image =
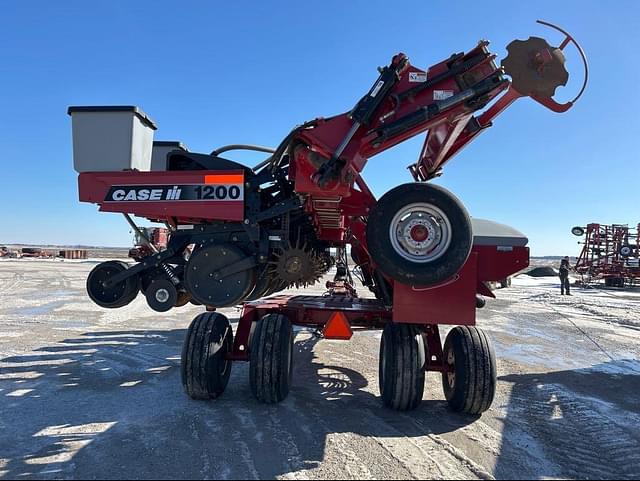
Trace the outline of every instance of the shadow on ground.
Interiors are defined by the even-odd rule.
[[[294,389],[288,399],[278,406],[262,406],[252,398],[248,382],[248,365],[236,363],[228,390],[221,399],[210,402],[191,401],[183,392],[180,382],[179,358],[185,331],[133,331],[89,332],[28,354],[0,359],[0,476],[6,478],[243,478],[269,478],[295,471],[317,467],[324,459],[327,435],[346,432],[363,437],[403,437],[448,432],[473,422],[475,418],[445,413],[446,407],[443,402],[425,401],[423,407],[409,416],[382,409],[379,398],[365,390],[369,382],[359,373],[346,367],[323,365],[314,355],[315,339],[299,340],[295,347]]]
[[[276,406],[259,405],[250,395],[247,364],[236,364],[226,394],[215,402],[196,402],[185,397],[180,383],[179,358],[185,331],[133,331],[89,332],[28,354],[0,359],[0,478],[106,478],[143,479],[189,478],[271,478],[300,470],[318,468],[327,461],[327,442],[344,443],[332,450],[335,464],[347,464],[355,446],[348,441],[358,437],[393,440],[452,433],[474,422],[476,418],[450,413],[442,401],[428,401],[409,415],[384,409],[367,379],[352,368],[322,364],[314,353],[316,339],[299,339],[295,346],[294,388],[286,402]],[[640,375],[617,374],[618,364],[611,373],[589,370],[504,376],[499,381],[512,384],[500,449],[493,474],[499,478],[555,476],[584,477],[639,477],[638,424],[618,417],[639,414],[637,395],[640,390]],[[389,474],[382,467],[396,462],[381,445],[371,442],[355,456],[376,479]],[[349,433],[336,441],[335,433]]]

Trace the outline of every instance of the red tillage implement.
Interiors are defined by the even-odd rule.
[[[471,218],[463,205],[452,193],[427,181],[440,176],[444,165],[475,137],[492,125],[492,121],[516,99],[527,96],[556,112],[566,112],[583,92],[586,81],[576,99],[561,105],[552,99],[557,87],[567,84],[563,50],[572,41],[585,58],[572,36],[559,29],[566,36],[558,48],[537,37],[512,42],[500,68],[484,40],[467,53],[457,53],[425,70],[412,65],[404,54],[395,55],[366,94],[349,112],[306,122],[290,132],[276,149],[245,145],[226,146],[206,155],[188,152],[182,145],[158,159],[156,149],[148,162],[154,123],[136,107],[73,107],[74,159],[79,175],[80,201],[97,203],[102,211],[123,213],[142,239],[146,238],[129,217],[129,213],[166,224],[170,231],[165,250],[147,241],[148,252],[133,266],[114,261],[99,265],[88,275],[88,295],[100,306],[111,308],[127,305],[142,291],[152,309],[163,312],[189,300],[212,309],[245,303],[234,337],[228,318],[212,311],[197,316],[189,329],[182,356],[183,382],[187,393],[194,398],[215,398],[226,389],[232,361],[250,361],[252,391],[261,402],[279,402],[290,392],[293,324],[321,330],[327,338],[349,339],[354,329],[383,329],[380,360],[380,389],[385,405],[398,409],[413,409],[422,400],[425,370],[442,372],[446,398],[455,410],[479,414],[490,406],[495,388],[495,359],[489,338],[475,326],[476,309],[484,304],[480,295],[493,296],[486,283],[500,280],[528,266],[527,238],[507,226]],[[376,200],[361,175],[368,159],[421,133],[427,134],[418,160],[409,168],[416,182],[398,186]],[[330,249],[340,252],[339,275],[326,296],[268,297],[286,288],[311,285],[330,269],[334,261]],[[253,169],[220,156],[225,152],[240,149],[260,150],[271,155]],[[347,245],[364,286],[374,294],[375,299],[356,298],[348,269]],[[111,155],[123,129],[118,119],[133,127],[133,134],[126,137],[126,156]],[[456,325],[441,346],[438,324]]]
[[[573,227],[572,234],[579,236],[584,236],[583,247],[575,266],[575,271],[582,276],[583,283],[587,284],[592,281],[604,279],[605,285],[609,287],[623,287],[627,285],[633,285],[640,277],[640,223],[635,228],[618,224],[609,225],[592,223],[584,227]]]

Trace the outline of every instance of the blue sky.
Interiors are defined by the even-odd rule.
[[[77,202],[76,175],[72,166],[70,118],[65,114],[68,105],[132,104],[141,106],[159,125],[156,140],[183,140],[192,151],[206,152],[226,143],[246,142],[275,146],[294,125],[317,116],[327,116],[350,109],[376,79],[376,66],[387,64],[394,53],[404,51],[415,65],[425,68],[457,52],[471,49],[480,38],[492,41],[491,49],[502,58],[510,40],[537,35],[559,44],[563,37],[534,23],[539,17],[563,26],[581,42],[590,60],[591,78],[587,93],[574,109],[563,115],[554,114],[528,99],[520,100],[447,166],[439,183],[454,191],[465,203],[472,215],[511,224],[529,236],[533,255],[577,254],[578,248],[569,228],[596,220],[603,223],[639,223],[640,137],[637,47],[640,43],[640,1],[457,2],[437,1],[391,2],[365,1],[286,2],[138,1],[3,1],[2,24],[0,31],[0,136],[3,158],[0,162],[0,243],[45,243],[126,246],[132,242],[128,227],[119,215],[98,213],[96,206]],[[370,160],[364,174],[376,195],[411,179],[405,167],[416,160],[423,138],[416,138]],[[571,76],[568,87],[557,91],[559,100],[571,99],[579,87],[582,71],[576,54],[568,52],[568,66]],[[261,156],[249,155],[240,159],[254,164]]]

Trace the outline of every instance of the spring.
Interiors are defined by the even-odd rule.
[[[165,263],[161,263],[160,265],[165,272],[169,278],[174,284],[174,285],[178,285],[180,282],[179,278],[177,277],[173,271],[173,270],[169,265]]]

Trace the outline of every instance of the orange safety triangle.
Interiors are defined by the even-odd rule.
[[[350,340],[353,335],[353,332],[349,323],[345,316],[341,311],[336,311],[331,317],[324,327],[323,334],[325,338],[339,340]]]

